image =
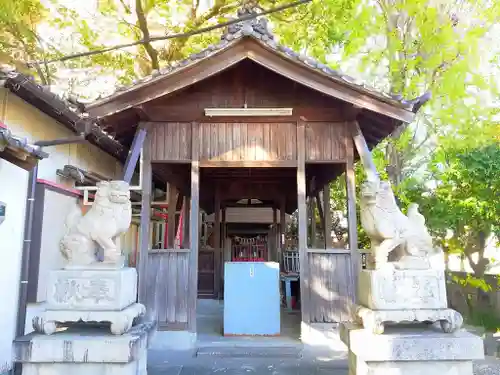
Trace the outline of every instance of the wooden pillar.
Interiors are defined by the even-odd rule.
[[[283,196],[280,201],[280,239],[279,244],[280,242],[280,248],[279,252],[280,254],[279,259],[281,262],[281,257],[283,252],[285,248],[285,244],[286,222],[286,200]]]
[[[316,192],[315,195],[316,205],[317,203],[318,212],[320,220],[321,227],[323,232],[325,231],[325,218],[321,200],[319,194],[319,192]]]
[[[139,125],[136,132],[125,163],[123,170],[123,175],[122,180],[130,184],[138,161],[140,157],[141,150],[143,147],[147,132],[143,126]]]
[[[176,231],[176,217],[177,196],[178,192],[176,187],[170,183],[168,186],[168,223],[167,240],[167,244],[164,244],[165,248],[174,248],[175,239]]]
[[[348,138],[346,143],[347,149],[346,171],[345,175],[346,179],[347,207],[348,221],[348,238],[351,260],[353,275],[352,274],[354,285],[354,300],[356,301],[358,274],[361,267],[360,253],[358,247],[357,225],[356,208],[356,195],[355,182],[354,159],[354,149],[352,140]]]
[[[332,248],[333,246],[331,233],[332,229],[332,222],[330,202],[330,186],[328,183],[323,190],[323,206],[324,222],[324,226],[325,248]]]
[[[189,216],[190,210],[189,205],[190,207],[190,201],[189,197],[185,196],[183,198],[183,228],[182,226],[183,239],[181,247],[184,248],[189,248],[189,221],[190,223]]]
[[[309,203],[308,209],[309,207],[309,216],[311,221],[310,224],[310,245],[312,248],[316,248],[316,227],[315,206],[315,201],[313,197],[311,197],[310,196],[308,204]]]
[[[148,264],[148,256],[151,236],[150,232],[151,210],[152,175],[151,156],[151,152],[150,145],[151,141],[149,132],[147,132],[145,141],[143,145],[143,152],[142,179],[141,183],[142,187],[141,206],[141,212],[139,234],[139,254],[136,266],[138,273],[138,302],[143,304],[150,310],[146,300],[147,298],[147,286]],[[152,311],[147,311],[149,316],[156,312]]]
[[[354,143],[360,157],[360,160],[365,170],[368,180],[373,181],[379,181],[379,177],[370,151],[364,137],[362,133],[358,122],[354,120],[354,125],[351,129]],[[352,143],[349,139],[350,148],[353,149]]]
[[[189,267],[188,304],[188,331],[196,333],[196,315],[197,293],[198,271],[198,259],[199,237],[200,224],[199,213],[200,172],[198,148],[193,146],[192,151],[191,176],[191,203],[189,219],[190,221],[190,230],[189,234],[190,240]],[[199,126],[197,123],[192,123],[192,137],[193,145],[198,144]]]
[[[301,306],[302,322],[306,323],[310,323],[310,289],[309,270],[307,250],[307,218],[306,195],[305,153],[305,124],[303,120],[299,120],[297,124],[297,183],[298,223],[298,244],[300,267],[300,280]]]
[[[277,208],[273,206],[273,222],[271,234],[272,246],[272,255],[270,259],[269,260],[275,262],[273,261],[277,261],[278,257],[278,251],[279,245],[278,238],[277,217]]]
[[[221,207],[220,188],[216,186],[215,195],[215,203],[214,226],[214,263],[215,261],[214,268],[215,269],[214,276],[214,292],[218,297],[220,293],[220,277],[221,251]]]
[[[223,299],[224,283],[224,266],[226,259],[226,241],[227,235],[226,212],[226,207],[222,207],[222,236],[221,253],[220,274],[221,285],[219,299]]]

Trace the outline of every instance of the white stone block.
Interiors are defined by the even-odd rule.
[[[135,303],[120,311],[115,311],[61,310],[47,310],[37,315],[33,320],[33,326],[36,331],[50,335],[54,333],[58,325],[63,325],[68,323],[85,322],[96,322],[101,323],[103,322],[110,323],[110,332],[116,335],[120,335],[130,330],[135,319],[144,315],[146,310],[143,304]]]
[[[148,336],[154,328],[153,323],[144,323],[136,326],[127,334],[120,336],[114,336],[104,330],[95,328],[77,329],[75,328],[49,336],[37,334],[31,334],[17,339],[14,343],[15,361],[23,364],[23,375],[89,375],[147,375],[147,356]]]
[[[68,269],[51,271],[49,277],[47,289],[47,309],[52,310],[66,310],[119,311],[135,302],[137,297],[137,273],[135,268],[107,269],[90,268],[85,269]]]
[[[384,333],[385,328],[387,324],[396,324],[403,323],[403,324],[419,322],[420,323],[432,323],[439,322],[441,327],[444,332],[449,333],[454,332],[461,328],[463,321],[461,314],[452,309],[423,309],[401,310],[372,310],[361,306],[357,311],[357,318],[362,324],[364,328],[369,330],[373,333],[380,334]]]
[[[357,358],[351,351],[349,354],[349,375],[423,375],[473,375],[472,361],[452,361],[430,362],[366,362]]]
[[[481,338],[462,330],[452,334],[445,333],[424,328],[400,328],[388,329],[386,334],[378,335],[353,324],[347,323],[341,324],[340,331],[341,339],[349,347],[349,375],[415,375],[419,374],[434,375],[473,375],[472,361],[484,359],[483,343]]]
[[[430,269],[426,270],[400,270],[390,267],[374,270],[362,270],[359,275],[358,290],[358,303],[373,310],[399,310],[422,309],[443,309],[447,308],[445,276],[443,271]]]

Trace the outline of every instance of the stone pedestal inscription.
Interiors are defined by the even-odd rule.
[[[447,303],[444,272],[432,269],[426,270],[400,270],[389,268],[375,270],[362,270],[359,275],[358,292],[358,300],[359,304],[368,308],[376,310],[394,310],[417,309],[447,309]]]
[[[123,268],[114,270],[95,270],[91,269],[81,270],[62,270],[52,271],[49,276],[47,296],[47,308],[50,310],[119,311],[136,302],[137,288],[136,289],[137,271],[133,268]]]
[[[110,323],[110,329],[113,334],[120,335],[129,331],[135,319],[145,314],[145,307],[141,304],[135,303],[137,292],[137,274],[135,268],[109,269],[91,269],[76,270],[57,270],[50,273],[47,291],[47,309],[33,319],[33,326],[35,330],[49,335],[54,333],[58,326],[78,322],[101,322]]]

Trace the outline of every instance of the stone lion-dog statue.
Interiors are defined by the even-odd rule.
[[[430,269],[429,256],[438,253],[438,249],[434,247],[432,239],[425,225],[425,218],[419,213],[417,204],[413,203],[409,205],[407,215],[403,214],[397,205],[393,191],[389,182],[385,181],[368,181],[362,183],[360,204],[361,210],[361,224],[371,241],[373,267],[379,269],[391,263],[396,269]]]
[[[131,223],[131,208],[129,184],[123,181],[102,181],[97,184],[97,189],[94,202],[86,214],[82,215],[80,208],[76,205],[66,219],[66,233],[59,244],[61,252],[68,262],[68,266],[86,266],[98,263],[97,253],[100,247],[103,253],[103,263],[107,264],[116,265],[122,261],[121,249],[119,247],[119,237],[128,230]]]

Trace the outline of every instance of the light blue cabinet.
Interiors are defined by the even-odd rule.
[[[279,276],[279,264],[275,262],[226,262],[224,272],[224,335],[264,335],[275,336],[280,334],[280,307]]]

